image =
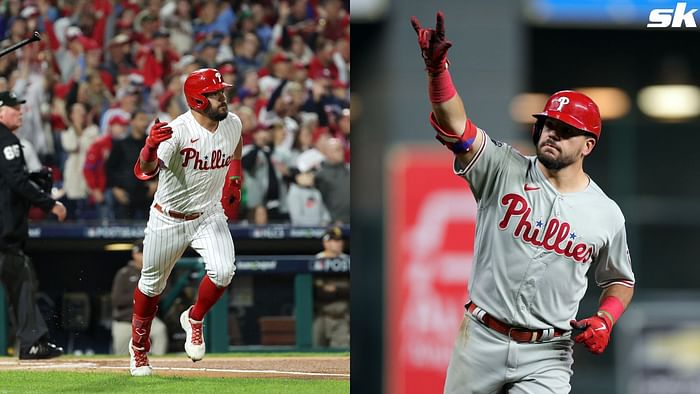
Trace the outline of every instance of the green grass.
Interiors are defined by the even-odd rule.
[[[294,394],[317,393],[323,394],[350,393],[350,381],[328,380],[316,380],[271,378],[201,378],[189,377],[155,376],[135,378],[130,376],[127,371],[122,373],[43,371],[2,371],[0,375],[0,394],[29,393],[176,393],[207,393]]]

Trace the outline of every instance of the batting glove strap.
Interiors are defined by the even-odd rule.
[[[160,162],[151,173],[147,173],[141,170],[140,161],[140,159],[136,161],[134,168],[134,174],[138,180],[146,181],[149,180],[153,178],[158,174],[160,166]]]
[[[477,130],[476,126],[467,118],[464,131],[461,136],[449,131],[443,129],[438,123],[434,113],[431,111],[429,118],[430,123],[437,133],[436,139],[444,145],[454,153],[459,154],[464,153],[469,151],[476,138]]]

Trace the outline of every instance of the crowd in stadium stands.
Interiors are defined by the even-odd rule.
[[[296,225],[320,225],[349,222],[350,183],[349,0],[149,0],[8,0],[2,3],[0,26],[1,48],[30,36],[34,30],[41,32],[42,40],[0,58],[0,90],[12,90],[26,100],[23,126],[16,132],[22,142],[30,171],[46,166],[52,168],[56,187],[73,220],[145,220],[156,186],[133,177],[133,165],[156,116],[167,122],[188,109],[181,86],[189,72],[206,66],[219,69],[225,81],[234,85],[228,93],[229,109],[241,117],[243,129],[244,204],[237,221],[259,224],[284,222]],[[37,211],[31,217],[41,219]]]

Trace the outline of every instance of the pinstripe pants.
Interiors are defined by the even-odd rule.
[[[142,275],[138,283],[138,288],[144,295],[151,297],[161,294],[167,284],[167,280],[175,264],[186,250],[189,245],[203,258],[207,274],[213,283],[219,287],[225,287],[229,285],[235,273],[235,250],[231,234],[229,230],[227,220],[220,205],[207,210],[199,217],[192,220],[176,219],[162,213],[152,207],[145,232]]]

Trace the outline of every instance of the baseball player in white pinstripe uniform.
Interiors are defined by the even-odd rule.
[[[444,389],[445,393],[487,393],[559,394],[571,391],[573,341],[582,343],[594,354],[601,354],[608,344],[613,327],[631,300],[635,281],[627,246],[624,216],[619,208],[583,170],[583,161],[593,150],[601,136],[601,120],[598,107],[590,98],[579,92],[567,90],[552,94],[541,113],[536,113],[532,135],[537,154],[531,157],[524,156],[508,145],[491,139],[468,119],[463,103],[452,82],[447,66],[447,52],[452,44],[445,39],[444,16],[439,11],[435,28],[423,28],[414,16],[412,21],[428,74],[429,95],[432,105],[429,121],[437,133],[437,139],[455,154],[454,173],[467,181],[478,205],[474,258],[465,315],[450,361]],[[594,268],[596,284],[602,288],[598,310],[587,318],[576,320],[579,304],[587,289],[587,272]],[[581,329],[580,333],[572,335],[572,328]]]
[[[186,333],[185,352],[194,362],[202,359],[206,350],[202,330],[202,319],[220,297],[231,281],[235,270],[235,251],[226,216],[240,202],[241,174],[241,120],[228,110],[225,88],[232,86],[223,82],[221,75],[216,69],[201,69],[190,73],[184,84],[184,91],[190,110],[169,123],[155,121],[134,168],[135,175],[143,181],[159,174],[159,182],[145,232],[142,274],[134,294],[134,312],[132,320],[132,330],[130,371],[133,376],[145,376],[153,373],[148,359],[150,326],[157,309],[157,301],[175,264],[189,245],[203,257],[207,274],[200,284],[195,304],[185,311],[180,318],[181,324]]]

